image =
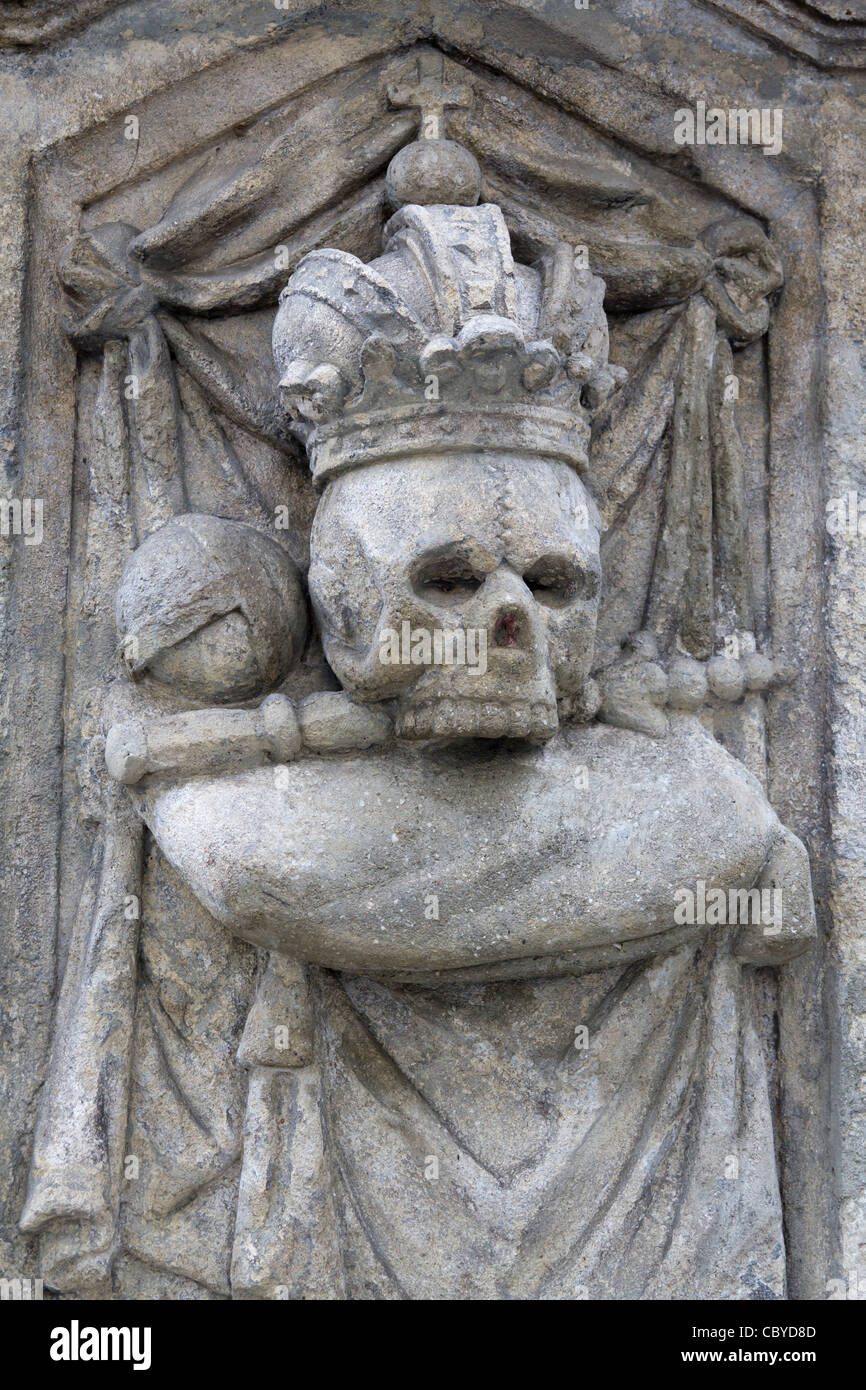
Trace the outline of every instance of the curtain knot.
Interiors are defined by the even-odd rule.
[[[770,314],[769,296],[783,285],[784,275],[779,257],[756,219],[743,216],[732,216],[713,223],[703,233],[701,239],[713,258],[713,266],[702,288],[702,293],[715,310],[719,327],[735,345],[751,342],[761,337],[768,330]]]
[[[156,310],[159,302],[150,287],[142,282],[141,268],[128,254],[130,243],[139,233],[137,228],[120,221],[103,225],[79,235],[64,248],[58,266],[59,278],[68,295],[70,312],[64,319],[63,328],[75,346],[85,350],[97,350],[109,341],[117,339],[128,340]]]

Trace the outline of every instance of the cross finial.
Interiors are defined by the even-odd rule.
[[[446,83],[444,54],[428,52],[418,57],[414,65],[414,73],[410,70],[403,82],[388,87],[388,100],[393,107],[416,107],[420,113],[420,137],[424,139],[444,139],[444,116],[446,108],[468,108],[472,103],[472,89],[467,83]]]

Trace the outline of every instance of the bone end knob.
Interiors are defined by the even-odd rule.
[[[271,756],[278,762],[285,763],[293,760],[300,750],[302,741],[301,730],[293,703],[287,696],[279,694],[274,694],[267,697],[258,708],[257,715],[258,728]]]
[[[355,704],[344,691],[332,692],[318,692],[305,698],[299,706],[299,721],[305,746],[315,751],[348,751],[367,748],[388,741],[393,731],[392,721],[383,711],[367,706]]]
[[[137,720],[130,720],[113,726],[108,732],[105,742],[105,759],[108,770],[112,778],[124,785],[134,785],[148,772],[148,748],[146,732],[142,723]]]

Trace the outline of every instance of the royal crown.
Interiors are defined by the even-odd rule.
[[[314,477],[321,483],[343,471],[416,454],[489,451],[529,454],[564,461],[583,474],[587,470],[590,412],[614,386],[618,369],[609,367],[603,282],[581,266],[572,246],[559,242],[532,267],[515,263],[503,214],[494,204],[475,205],[481,180],[473,156],[451,140],[419,140],[401,150],[389,166],[388,185],[392,203],[405,203],[384,226],[384,255],[368,264],[340,249],[317,250],[303,257],[281,295],[273,334],[283,398],[307,449]]]

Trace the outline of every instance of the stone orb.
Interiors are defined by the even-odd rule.
[[[127,562],[117,594],[116,617],[123,661],[133,680],[146,676],[193,699],[219,703],[250,699],[279,685],[302,654],[307,633],[307,606],[296,567],[276,540],[244,523],[201,514],[180,515],[146,538]]]
[[[481,171],[475,156],[456,142],[439,139],[422,139],[404,147],[391,159],[386,176],[386,190],[391,205],[396,208],[409,204],[426,206],[442,204],[472,206],[478,203],[481,187]]]

